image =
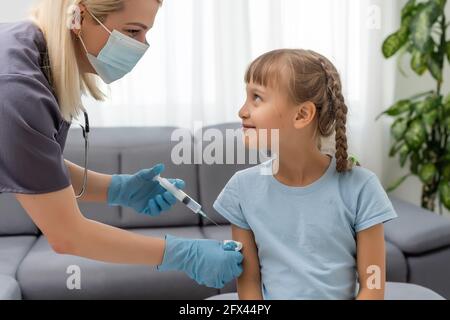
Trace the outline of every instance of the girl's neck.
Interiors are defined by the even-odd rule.
[[[303,149],[299,148],[292,152],[286,150],[283,152],[280,148],[279,165],[279,170],[274,176],[277,180],[286,185],[296,187],[302,187],[310,185],[324,175],[331,164],[331,157],[321,153],[317,147]]]

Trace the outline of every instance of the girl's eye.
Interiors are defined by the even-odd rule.
[[[262,99],[259,95],[255,94],[254,95],[254,101],[257,102],[262,101]]]

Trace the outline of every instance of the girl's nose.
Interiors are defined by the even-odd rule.
[[[250,115],[248,111],[248,107],[247,109],[246,104],[244,104],[240,110],[239,113],[239,117],[242,119],[247,119],[251,116]]]

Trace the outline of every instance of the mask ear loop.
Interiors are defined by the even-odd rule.
[[[88,10],[86,8],[86,10],[96,22],[97,22],[111,35],[112,33],[103,23]],[[86,54],[90,54],[89,53],[85,44],[81,36],[82,32],[81,31],[81,29],[77,36],[80,40],[83,47],[86,53]]]
[[[112,33],[103,23],[88,10],[86,10],[96,22],[98,22],[109,34],[113,34]]]
[[[87,55],[89,53],[86,46],[85,45],[85,44],[81,36],[81,32],[82,34],[81,29],[80,31],[77,36],[78,36],[79,39]]]
[[[80,40],[83,47],[87,55],[88,53],[88,51],[83,40],[81,36],[82,33],[81,28],[81,24],[83,20],[82,13],[81,15],[81,10],[78,5],[77,7],[76,5],[77,10],[74,9],[73,11],[73,15],[74,15],[73,19],[79,19],[79,30],[77,34],[76,35],[78,39],[79,40]],[[74,23],[71,29],[71,30],[75,29],[75,25]],[[74,16],[77,15],[76,17]]]

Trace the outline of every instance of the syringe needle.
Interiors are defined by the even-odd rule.
[[[210,218],[201,210],[200,209],[199,213],[201,216],[207,219],[213,223],[217,226],[219,226],[215,221]]]
[[[199,214],[213,223],[218,226],[219,226],[215,221],[210,218],[201,210],[201,206],[194,200],[181,190],[175,186],[168,180],[158,175],[153,179],[159,182],[162,187],[175,196],[175,198],[181,202],[185,205],[192,211],[197,214]]]

